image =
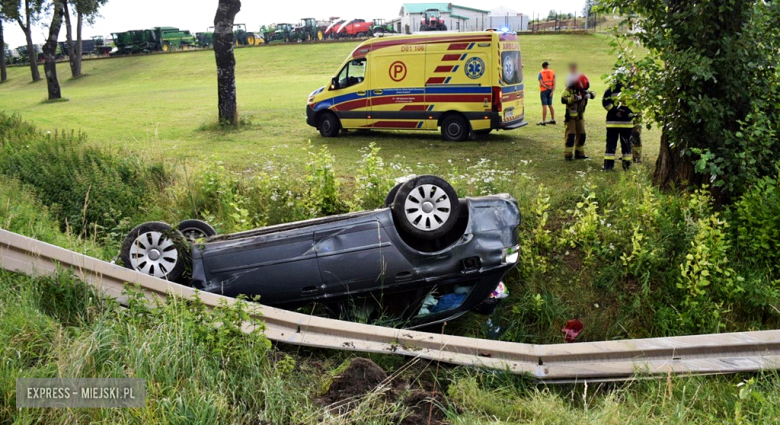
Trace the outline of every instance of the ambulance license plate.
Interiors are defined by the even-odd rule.
[[[513,115],[513,110],[507,110],[506,112],[505,110],[504,120],[510,120],[513,118],[514,114]]]

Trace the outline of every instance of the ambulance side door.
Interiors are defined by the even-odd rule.
[[[376,128],[417,129],[422,127],[426,117],[426,105],[424,99],[424,74],[425,54],[424,45],[400,45],[380,49],[372,54],[372,70],[371,115],[369,119],[369,126]]]
[[[440,116],[442,112],[453,111],[459,111],[470,121],[474,129],[490,128],[489,112],[491,111],[492,89],[491,81],[493,64],[488,51],[490,43],[454,42],[450,44],[444,43],[430,45],[427,57],[426,72],[427,76],[426,85],[426,103],[434,116]],[[436,128],[435,120],[432,127]],[[479,46],[485,43],[489,46]]]

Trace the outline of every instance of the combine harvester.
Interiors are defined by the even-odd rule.
[[[538,345],[485,340],[344,322],[257,305],[251,314],[267,326],[265,333],[271,340],[291,344],[340,350],[403,355],[460,365],[486,368],[532,376],[545,383],[627,380],[646,377],[666,377],[671,374],[690,375],[707,375],[780,369],[780,330],[721,334],[565,344]],[[197,293],[191,288],[166,281],[4,230],[0,230],[0,268],[33,276],[49,275],[68,268],[83,281],[92,285],[107,296],[126,302],[123,291],[126,284],[136,284],[149,300],[162,299],[172,296],[187,298],[199,297],[207,307],[213,308],[222,302],[235,303],[234,299],[208,293]],[[246,322],[244,330],[252,331],[252,324]]]

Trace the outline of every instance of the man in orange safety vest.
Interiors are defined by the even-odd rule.
[[[540,87],[541,100],[543,115],[543,120],[538,125],[556,124],[555,118],[555,114],[552,100],[556,82],[554,70],[549,69],[549,63],[545,61],[542,65],[542,69],[538,75],[538,79]],[[549,108],[551,117],[551,121],[547,122],[547,108]]]

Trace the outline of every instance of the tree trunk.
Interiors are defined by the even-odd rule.
[[[653,177],[653,184],[662,189],[666,189],[692,187],[699,187],[707,182],[707,175],[695,172],[694,158],[690,155],[685,155],[682,146],[671,141],[669,135],[664,131],[661,138],[659,155],[656,164]]]
[[[75,45],[72,34],[72,26],[70,16],[70,11],[68,7],[67,3],[65,3],[64,8],[64,15],[66,30],[66,39],[68,47],[69,64],[71,69],[72,77],[77,77],[80,75],[80,71],[79,67],[76,62],[76,57]]]
[[[238,123],[237,99],[236,92],[233,24],[236,14],[240,11],[241,5],[240,0],[219,0],[218,8],[214,20],[214,49],[217,68],[218,90],[218,102],[219,122],[234,125]]]
[[[55,0],[52,21],[49,28],[49,36],[43,48],[45,62],[44,67],[47,82],[48,96],[48,100],[54,100],[61,99],[61,89],[57,78],[56,63],[56,55],[57,43],[63,19],[64,5],[62,0]]]
[[[77,12],[76,35],[76,40],[74,52],[75,52],[75,65],[73,69],[73,77],[80,77],[82,73],[83,46],[82,35],[83,20],[84,16],[82,12]]]
[[[0,18],[0,50],[2,50],[2,54],[0,54],[0,83],[7,81],[6,57],[3,28],[3,22]]]
[[[28,25],[25,25],[21,18],[17,18],[17,22],[25,34],[26,38],[28,58],[30,65],[32,81],[35,82],[41,80],[40,74],[38,68],[37,61],[37,57],[32,40],[31,31],[31,27],[29,24],[31,18],[27,17]]]

